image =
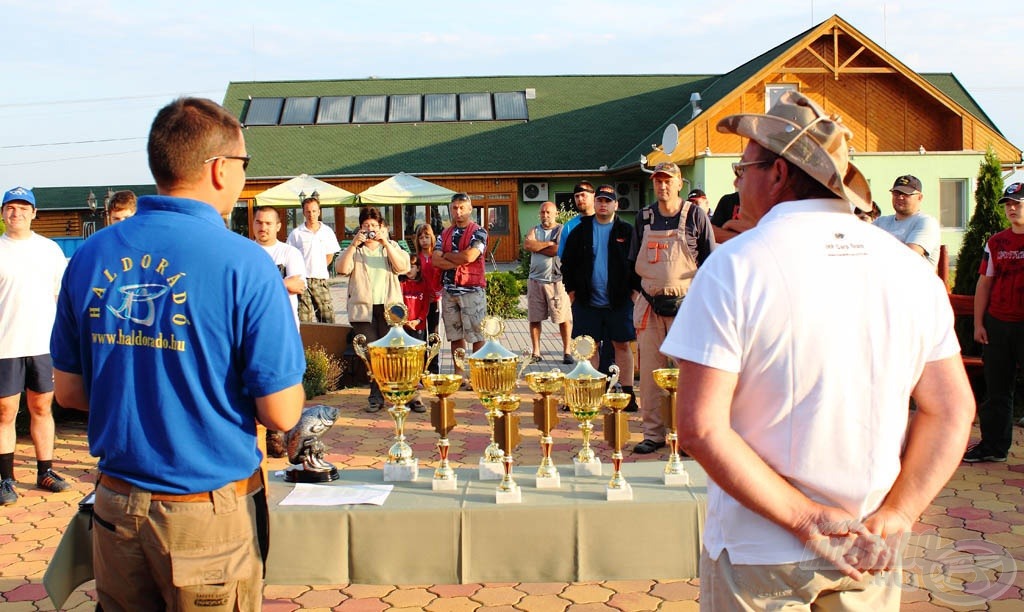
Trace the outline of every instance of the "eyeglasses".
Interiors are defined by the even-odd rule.
[[[891,192],[893,197],[898,198],[907,198],[919,195],[921,195],[921,192],[904,193],[899,191],[894,190]]]
[[[773,163],[775,160],[754,160],[756,161],[740,162],[736,162],[732,163],[732,169],[736,178],[740,178],[744,173],[746,168],[751,166],[766,165]]]
[[[240,156],[222,155],[218,155],[220,156],[215,156],[208,159],[204,160],[204,164],[210,163],[218,159],[231,159],[238,160],[242,161],[242,167],[244,172],[247,168],[251,160],[251,156]]]

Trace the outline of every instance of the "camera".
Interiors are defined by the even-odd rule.
[[[375,239],[376,235],[376,231],[363,231],[362,233],[366,239]]]

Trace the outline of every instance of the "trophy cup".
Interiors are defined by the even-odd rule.
[[[602,404],[612,411],[605,415],[604,430],[604,438],[612,447],[613,475],[606,488],[606,499],[610,501],[621,500],[632,500],[633,496],[631,487],[621,474],[621,466],[623,458],[622,447],[629,439],[628,416],[621,411],[630,403],[631,394],[618,392],[609,392],[602,395]]]
[[[519,395],[501,395],[492,399],[500,415],[495,419],[494,436],[504,454],[503,469],[503,476],[496,492],[496,503],[518,503],[522,502],[520,486],[512,478],[513,456],[513,450],[520,443],[519,416],[513,413],[519,409],[521,401]]]
[[[478,396],[486,411],[485,413],[490,431],[490,441],[479,463],[479,476],[481,480],[496,480],[504,478],[503,453],[494,436],[495,420],[502,414],[493,400],[498,396],[510,394],[515,387],[520,368],[524,370],[529,361],[513,353],[500,344],[496,339],[504,333],[505,323],[498,317],[490,316],[483,318],[481,328],[486,341],[480,349],[467,357],[464,349],[457,349],[452,356],[461,368],[467,363],[473,390]]]
[[[602,472],[601,463],[590,446],[590,439],[593,428],[592,421],[598,416],[602,402],[602,397],[605,392],[607,376],[598,372],[588,361],[596,349],[596,342],[590,337],[585,335],[575,338],[571,346],[571,351],[577,360],[577,366],[564,378],[564,392],[565,400],[574,418],[578,421],[583,437],[583,445],[574,459],[574,471],[576,476],[600,476]]]
[[[431,402],[431,424],[440,437],[437,445],[439,450],[440,462],[434,473],[432,481],[432,490],[455,490],[457,486],[457,476],[449,464],[448,457],[450,447],[447,435],[457,424],[454,413],[454,402],[449,396],[457,391],[462,381],[462,376],[455,374],[423,374],[422,381],[428,391],[437,395],[438,399]]]
[[[663,479],[665,485],[689,485],[689,478],[678,451],[679,446],[676,428],[676,397],[679,373],[678,368],[662,368],[653,370],[652,375],[657,385],[668,393],[662,397],[661,407],[663,419],[666,425],[666,440],[670,449],[670,454],[664,470]]]
[[[557,401],[552,397],[552,393],[563,388],[565,375],[560,371],[556,369],[549,372],[533,372],[526,374],[525,379],[530,389],[541,396],[533,399],[534,407],[534,422],[541,432],[540,444],[542,452],[542,458],[536,474],[536,485],[538,489],[560,488],[560,475],[551,458],[551,453],[553,442],[550,432],[558,424]]]
[[[333,426],[339,415],[339,409],[332,406],[319,405],[304,408],[298,423],[285,434],[286,453],[290,465],[284,472],[284,480],[291,483],[319,483],[337,480],[339,476],[337,468],[323,459],[326,449],[321,440],[323,435]]]
[[[384,481],[415,481],[418,475],[418,460],[413,457],[412,449],[405,441],[404,428],[406,417],[410,411],[406,404],[415,394],[426,364],[438,354],[440,347],[440,338],[435,334],[431,334],[426,343],[407,334],[403,329],[407,314],[405,304],[391,303],[385,309],[385,318],[392,329],[383,337],[367,345],[366,336],[359,334],[352,340],[353,347],[358,356],[363,359],[370,374],[377,383],[385,399],[391,406],[388,410],[395,422],[395,443],[389,448],[384,470]]]

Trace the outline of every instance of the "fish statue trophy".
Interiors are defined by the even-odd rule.
[[[655,382],[667,394],[661,398],[661,408],[663,420],[666,425],[666,441],[671,451],[664,470],[663,477],[664,484],[669,485],[684,486],[689,484],[689,478],[679,453],[679,445],[676,424],[676,402],[679,374],[679,368],[662,368],[653,370],[652,374]]]
[[[492,400],[500,414],[495,420],[494,431],[494,436],[503,453],[503,477],[496,491],[496,503],[500,504],[509,503],[518,503],[522,502],[521,489],[512,477],[513,459],[513,451],[520,444],[519,416],[515,414],[522,402],[518,395],[499,395]]]
[[[361,333],[352,340],[353,348],[358,356],[363,359],[370,374],[377,383],[385,399],[392,406],[387,410],[395,422],[395,442],[389,449],[384,468],[383,481],[415,481],[418,476],[418,462],[406,440],[404,433],[405,422],[410,410],[406,404],[415,394],[428,363],[437,355],[440,349],[440,337],[431,333],[426,342],[415,338],[404,331],[403,327],[407,320],[407,307],[401,303],[392,303],[385,306],[385,318],[391,329],[385,336],[371,343]]]
[[[525,375],[525,380],[529,388],[540,396],[533,398],[534,409],[533,413],[534,423],[541,432],[540,444],[542,453],[542,458],[536,474],[536,488],[541,489],[560,488],[560,475],[551,457],[553,442],[551,432],[558,423],[557,400],[552,394],[562,389],[564,385],[565,374],[559,370],[554,369],[546,372],[531,372]]]
[[[321,438],[335,423],[339,415],[339,408],[322,404],[304,408],[297,424],[285,434],[285,449],[290,465],[284,472],[285,481],[293,483],[319,483],[337,480],[339,476],[337,468],[323,459],[326,449]]]
[[[628,426],[628,416],[622,412],[629,404],[632,396],[617,389],[606,393],[602,397],[602,405],[610,410],[605,416],[604,426],[603,430],[605,439],[613,449],[612,459],[613,469],[613,475],[606,488],[606,497],[607,501],[633,500],[632,488],[622,475],[621,466],[623,459],[622,446],[629,441],[630,434]]]
[[[516,386],[519,376],[529,363],[528,355],[517,355],[500,344],[497,339],[504,334],[505,326],[503,319],[493,316],[486,316],[481,323],[481,330],[486,340],[480,349],[467,356],[461,347],[452,353],[457,366],[468,369],[473,390],[478,396],[484,408],[490,432],[490,441],[479,461],[479,476],[481,480],[496,480],[504,478],[504,454],[494,436],[495,421],[502,414],[494,398],[511,393]]]
[[[427,391],[435,394],[438,399],[431,401],[431,423],[439,436],[438,447],[440,462],[434,473],[432,480],[432,490],[457,490],[457,475],[450,465],[448,457],[450,448],[448,434],[457,424],[454,412],[454,402],[449,396],[455,393],[462,384],[462,376],[455,374],[441,374],[425,373],[422,378],[424,387]]]
[[[573,460],[575,476],[600,476],[602,472],[601,462],[589,444],[593,428],[592,421],[599,415],[608,377],[595,369],[589,361],[597,348],[596,343],[590,336],[583,335],[574,339],[570,349],[577,362],[576,367],[564,377],[564,396],[565,402],[574,418],[578,421],[583,438],[582,446]]]

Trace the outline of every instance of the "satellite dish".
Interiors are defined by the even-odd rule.
[[[663,134],[662,145],[663,152],[667,155],[671,155],[678,145],[679,135],[678,127],[674,124],[669,124],[666,128]]]

